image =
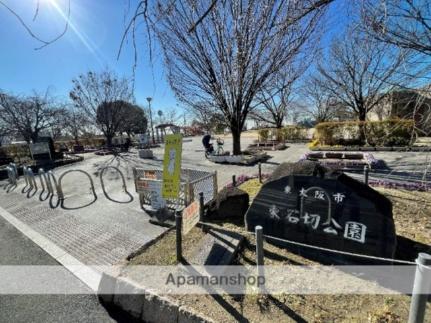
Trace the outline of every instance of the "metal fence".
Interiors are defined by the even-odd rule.
[[[203,191],[204,197],[204,204],[207,204],[215,199],[218,191],[217,178],[217,173],[190,169],[181,169],[181,177],[179,197],[176,199],[167,199],[166,203],[169,208],[181,209],[188,205],[193,201],[199,199],[199,193]],[[163,177],[163,170],[152,168],[134,168],[133,170],[136,190],[139,194],[140,198],[140,203],[150,205],[151,203],[151,191],[138,191],[136,184],[137,180],[141,179],[150,180],[161,181]],[[150,172],[152,174],[152,178],[147,177]]]

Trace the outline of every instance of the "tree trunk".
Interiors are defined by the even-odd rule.
[[[365,131],[366,131],[365,125],[366,119],[366,110],[367,109],[363,108],[359,110],[359,122],[360,120],[359,127],[359,137],[360,145],[364,145],[366,142],[366,135]]]
[[[106,139],[107,147],[110,148],[112,147],[112,143],[113,135],[111,134],[107,134],[105,135]]]
[[[241,130],[236,127],[231,127],[232,136],[233,140],[233,154],[236,155],[240,155],[241,153]]]
[[[30,137],[33,143],[39,142],[38,141],[38,137],[39,137],[37,132],[35,132],[31,134]]]

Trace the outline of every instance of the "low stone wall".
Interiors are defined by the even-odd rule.
[[[378,147],[356,146],[332,146],[334,147],[328,146],[320,146],[315,147],[310,147],[309,149],[313,151],[383,151],[392,151],[403,152],[407,151],[418,152],[426,152],[431,151],[431,147],[423,147],[419,146],[407,147]]]
[[[124,277],[120,277],[121,269],[121,265],[109,272],[104,272],[102,276],[98,291],[99,298],[101,302],[109,306],[114,306],[126,312],[132,316],[145,322],[164,323],[211,323],[216,322],[211,319],[201,314],[186,306],[182,306],[176,301],[167,297],[157,294],[153,291],[148,290],[134,282]]]

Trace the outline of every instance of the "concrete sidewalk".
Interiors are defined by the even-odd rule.
[[[95,322],[112,322],[121,321],[120,315],[114,313],[110,313],[100,304],[96,295],[89,290],[83,295],[0,295],[0,322]],[[0,217],[0,265],[5,266],[38,266],[43,265],[56,266],[59,264],[44,251],[31,241],[5,220]],[[88,289],[88,287],[66,270],[64,270],[65,279],[71,284],[82,290]],[[115,318],[110,315],[113,314]]]

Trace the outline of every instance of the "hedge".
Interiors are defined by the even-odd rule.
[[[285,140],[307,140],[308,138],[308,129],[306,128],[294,125],[292,125],[284,127],[284,136]]]
[[[278,141],[283,142],[287,140],[307,140],[307,133],[308,129],[298,126],[294,125],[290,125],[282,128],[267,128],[258,130],[259,139],[264,142],[274,138]]]
[[[29,145],[25,143],[21,143],[19,144],[13,144],[2,146],[0,146],[0,158],[12,158],[16,163],[20,163],[27,162],[31,160],[31,155]],[[95,148],[103,146],[105,143],[105,138],[79,138],[79,144],[88,147],[95,147]],[[76,145],[75,140],[63,140],[54,142],[54,146],[57,151],[60,147],[65,146],[72,151],[74,145]]]
[[[17,163],[27,162],[27,161],[31,160],[31,155],[30,150],[28,144],[12,144],[14,145],[10,145],[2,146],[0,148],[0,156],[3,157],[7,157],[12,159]]]
[[[90,138],[79,138],[78,143],[79,141],[79,144],[85,147],[92,147],[97,148],[102,146],[105,145],[106,141],[104,138],[94,137]],[[73,150],[73,146],[77,145],[76,144],[75,140],[61,140],[55,142],[55,147],[57,150],[62,146],[66,146],[68,149]]]
[[[414,120],[406,119],[390,119],[382,121],[369,121],[365,122],[361,121],[329,122],[319,123],[315,128],[314,138],[318,145],[330,145],[328,146],[339,145],[347,146],[354,145],[366,145],[383,147],[392,146],[406,146],[411,144],[412,136],[414,129]]]

